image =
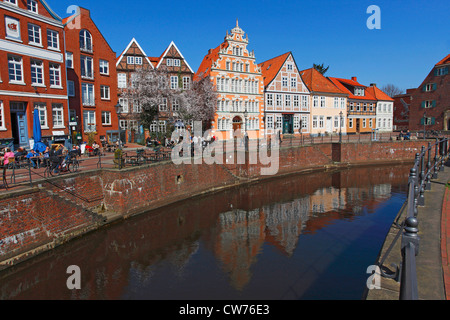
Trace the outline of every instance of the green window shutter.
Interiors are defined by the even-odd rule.
[[[422,101],[421,106],[421,108],[425,108],[425,101]]]
[[[433,83],[433,90],[434,92],[437,88],[437,84],[435,83]]]
[[[432,117],[431,120],[431,124],[434,125],[435,123],[435,117]]]
[[[422,92],[425,92],[426,90],[426,86],[425,84],[422,88]]]
[[[436,106],[436,102],[434,99],[432,102],[432,107],[435,108]]]
[[[438,74],[438,68],[435,68],[434,71],[434,76],[437,76]]]
[[[449,72],[449,67],[446,67],[445,70],[444,74],[448,74]]]
[[[420,124],[423,125],[424,125],[425,118],[424,120],[423,116],[420,120]]]

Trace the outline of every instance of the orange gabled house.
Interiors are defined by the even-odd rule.
[[[199,69],[195,75],[195,79],[200,79],[208,76],[213,83],[218,94],[216,111],[211,128],[213,133],[220,133],[223,139],[227,140],[233,137],[233,133],[238,129],[247,133],[250,139],[256,139],[264,136],[264,123],[263,119],[264,109],[264,83],[261,69],[256,62],[255,56],[253,51],[249,51],[247,47],[249,42],[248,37],[245,33],[239,26],[237,21],[236,27],[226,34],[224,42],[214,49],[210,49],[200,65]]]
[[[264,115],[266,131],[267,134],[278,134],[278,132],[285,134],[291,134],[310,133],[310,122],[309,91],[303,80],[292,53],[287,51],[287,53],[271,59],[259,64],[263,75],[265,90],[265,104]]]
[[[347,79],[328,77],[339,89],[348,94],[347,107],[347,126],[346,130],[348,134],[371,133],[376,127],[376,108],[377,102],[376,98],[371,95],[367,89],[368,87],[358,83],[356,77],[352,77],[351,79]]]

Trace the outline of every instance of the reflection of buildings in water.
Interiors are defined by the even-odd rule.
[[[320,188],[310,195],[310,202],[311,212],[312,216],[316,216],[321,213],[340,210],[344,208],[346,203],[345,200],[346,189],[340,189],[332,187],[328,187],[326,188]]]
[[[377,185],[371,186],[363,188],[347,188],[347,196],[346,201],[349,205],[351,210],[355,215],[359,215],[363,214],[365,207],[371,212],[378,206],[381,200],[386,200],[390,198],[392,194],[392,188],[391,184],[379,184]]]
[[[241,291],[249,281],[251,277],[250,268],[259,252],[261,247],[264,242],[264,213],[257,209],[252,211],[234,210],[229,212],[221,213],[219,217],[219,222],[221,230],[219,238],[215,246],[215,251],[216,255],[223,264],[224,271],[230,275],[232,286]]]
[[[286,203],[277,203],[266,206],[263,209],[266,215],[266,221],[265,221],[267,230],[266,241],[275,245],[288,256],[292,255],[297,244],[298,238],[308,218],[310,210],[309,203],[309,196],[305,196]]]

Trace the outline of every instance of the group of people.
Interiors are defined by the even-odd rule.
[[[409,130],[406,131],[406,133],[402,130],[399,135],[399,137],[404,139],[405,140],[410,140],[411,138],[411,134]]]
[[[15,152],[13,152],[8,147],[3,150],[4,154],[2,159],[2,163],[5,170],[11,162],[12,157],[17,163],[25,159],[29,160],[33,168],[37,169],[40,165],[43,159],[49,158],[49,150],[48,146],[43,152],[39,153],[32,149],[28,151],[25,148],[21,147]]]

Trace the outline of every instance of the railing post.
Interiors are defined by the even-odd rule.
[[[438,177],[438,151],[439,141],[440,140],[436,139],[435,148],[434,166],[433,175],[432,179],[437,179]]]
[[[431,165],[430,157],[431,147],[431,142],[428,143],[427,158],[427,163],[426,170],[427,168],[426,175],[426,190],[430,190],[431,188],[431,171],[430,173]]]
[[[418,300],[418,288],[417,284],[416,257],[419,252],[419,243],[420,239],[418,236],[418,220],[414,217],[408,217],[405,222],[404,232],[402,238],[402,270],[401,277],[400,300]]]
[[[444,171],[444,161],[445,163],[444,157],[446,153],[445,142],[448,140],[442,140],[439,145],[440,145],[440,157],[441,155],[440,166],[439,171]]]

